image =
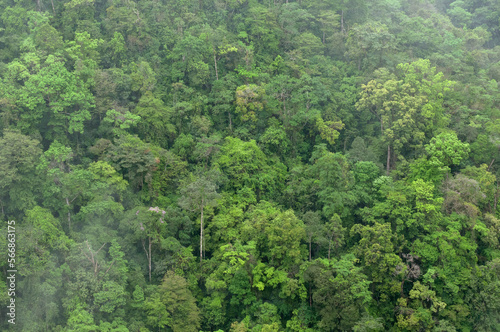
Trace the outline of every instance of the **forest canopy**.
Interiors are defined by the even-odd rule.
[[[0,214],[4,259],[0,260],[1,331],[166,331],[179,332],[448,331],[500,331],[500,15],[500,0],[449,0],[201,0],[197,1],[109,0],[0,0]],[[10,221],[15,221],[16,285],[16,324],[9,323],[8,232]]]

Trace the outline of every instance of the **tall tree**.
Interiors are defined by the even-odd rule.
[[[42,152],[39,141],[35,140],[23,135],[19,132],[6,130],[0,140],[0,202],[2,215],[6,214],[6,206],[10,213],[14,213],[16,209],[23,210],[33,207],[36,201],[35,193],[33,191],[39,183],[40,179],[36,177],[35,167],[38,162]]]
[[[400,64],[397,68],[396,76],[384,69],[377,71],[378,79],[372,80],[362,87],[361,97],[356,105],[358,110],[366,109],[371,111],[376,117],[380,123],[380,129],[383,141],[387,144],[387,175],[395,163],[398,155],[404,157],[422,153],[423,144],[427,142],[436,130],[446,125],[447,118],[443,108],[443,97],[454,83],[445,79],[442,73],[436,73],[436,68],[430,66],[429,60],[419,60],[412,63]]]
[[[204,209],[209,206],[216,206],[220,196],[217,192],[218,187],[215,179],[211,178],[210,174],[206,174],[198,177],[192,182],[180,190],[182,196],[179,200],[179,205],[188,211],[199,212],[200,214],[200,265],[202,262],[204,251],[203,252],[204,244]]]

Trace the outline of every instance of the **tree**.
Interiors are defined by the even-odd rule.
[[[163,303],[170,319],[165,326],[169,326],[174,332],[198,332],[200,325],[200,312],[196,304],[195,299],[189,290],[186,280],[182,277],[175,274],[170,270],[165,276],[162,283],[158,288],[161,303]]]
[[[46,269],[49,264],[50,253],[68,251],[72,244],[72,241],[64,233],[61,228],[59,221],[51,214],[49,210],[37,206],[32,209],[26,211],[26,217],[24,223],[24,227],[21,228],[20,240],[23,241],[19,249],[19,256],[24,258],[18,264],[22,269],[21,274],[28,276],[36,276]]]
[[[343,154],[327,152],[325,144],[321,144],[316,146],[311,159],[312,165],[307,169],[306,173],[308,177],[314,180],[309,190],[313,191],[318,198],[318,209],[322,209],[325,217],[330,219],[336,212],[341,218],[349,217],[350,207],[355,206],[357,199],[352,192],[352,188],[354,181],[348,160]]]
[[[81,306],[79,306],[72,311],[68,319],[67,326],[68,324],[69,331],[80,331],[89,332],[94,331],[98,329],[98,325],[95,325],[94,320],[91,314]]]
[[[445,80],[442,73],[436,73],[435,67],[431,67],[429,60],[419,60],[412,63],[407,63],[398,65],[397,77],[383,69],[379,70],[377,74],[380,78],[373,80],[362,86],[360,98],[356,105],[358,110],[368,109],[376,116],[380,123],[380,128],[383,141],[387,144],[387,175],[395,162],[397,155],[408,156],[410,152],[418,155],[423,150],[423,145],[436,130],[446,124],[446,118],[443,109],[444,96],[453,84],[450,80]]]
[[[236,106],[236,113],[240,115],[241,120],[245,122],[249,120],[256,122],[258,114],[263,110],[265,103],[265,90],[261,87],[254,84],[244,85],[237,88],[236,93],[236,98],[235,102]]]
[[[357,259],[351,254],[343,256],[341,259],[326,260],[322,259],[315,261],[314,270],[309,271],[313,276],[315,289],[313,293],[314,306],[318,309],[321,319],[317,326],[323,331],[330,331],[333,329],[345,330],[352,329],[372,300],[371,293],[369,289],[370,282],[367,277],[362,273],[361,268],[355,266],[354,263]]]
[[[303,251],[300,244],[305,237],[305,231],[303,222],[296,217],[291,209],[279,214],[277,217],[273,218],[270,224],[265,228],[265,232],[267,235],[267,244],[270,248],[266,253],[272,265],[283,267],[287,267],[299,264],[303,258]]]
[[[124,255],[116,240],[111,241],[111,247],[106,243],[100,243],[94,247],[93,241],[86,240],[72,246],[70,253],[66,258],[65,263],[61,268],[62,277],[65,281],[64,290],[67,294],[61,301],[68,314],[80,309],[85,310],[93,320],[106,319],[117,321],[125,317],[124,307],[126,297],[125,288],[127,280],[127,261],[123,259]]]
[[[147,317],[146,319],[148,324],[154,327],[158,327],[158,331],[159,330],[170,324],[170,317],[169,313],[166,309],[166,305],[162,302],[161,297],[159,292],[155,292],[144,301],[144,308],[147,313]]]
[[[214,82],[209,96],[209,100],[212,108],[212,119],[216,124],[222,122],[222,128],[229,126],[229,132],[233,132],[233,126],[231,114],[234,112],[236,93],[238,86],[236,75],[229,73],[220,79]],[[226,113],[227,115],[227,125],[226,122]]]
[[[399,271],[395,268],[402,264],[402,260],[395,252],[397,248],[394,243],[396,239],[396,235],[392,233],[390,224],[386,223],[382,224],[376,223],[370,226],[364,226],[360,224],[355,225],[350,229],[351,237],[356,234],[359,234],[359,241],[354,249],[354,253],[360,258],[365,271],[371,282],[370,289],[377,304],[377,311],[382,315],[388,315],[393,309],[391,304],[394,299],[400,292],[399,274],[403,271]]]
[[[430,157],[430,161],[434,164],[440,164],[447,169],[447,179],[448,177],[449,168],[453,165],[458,165],[462,159],[466,159],[470,150],[468,143],[463,143],[459,140],[454,132],[450,133],[442,133],[431,139],[430,143],[426,146],[426,150]]]
[[[170,121],[172,110],[164,105],[163,101],[155,96],[151,91],[146,91],[139,101],[133,112],[138,115],[140,119],[137,125],[140,137],[142,137],[146,142],[150,142],[165,147],[167,146],[167,141],[166,139],[168,136],[173,137],[175,131],[175,127]]]
[[[256,52],[264,54],[272,52],[277,55],[279,51],[279,43],[282,32],[279,28],[276,18],[276,12],[275,12],[261,4],[256,4],[250,8],[249,7],[248,13],[244,19],[245,24],[249,27],[247,30],[249,39],[256,44]]]
[[[213,252],[213,256],[210,262],[213,272],[207,277],[205,285],[210,296],[202,301],[202,309],[205,314],[205,325],[212,326],[220,326],[227,321],[227,316],[232,315],[232,310],[223,310],[229,305],[234,308],[234,312],[248,313],[251,312],[251,306],[256,302],[256,297],[251,288],[253,275],[252,271],[255,265],[253,258],[256,254],[256,250],[255,242],[251,241],[247,244],[243,245],[240,240],[236,240],[221,246]],[[239,314],[236,316],[243,316]]]
[[[338,214],[334,214],[331,219],[330,222],[326,223],[323,227],[323,231],[326,236],[328,243],[328,256],[327,256],[330,261],[331,256],[332,244],[334,247],[334,251],[338,251],[339,247],[343,245],[345,240],[345,234],[346,229],[342,225],[341,219]]]
[[[397,327],[411,331],[416,331],[424,328],[429,329],[435,325],[435,321],[432,316],[436,316],[446,307],[446,303],[442,301],[436,296],[436,292],[418,281],[413,284],[413,289],[409,292],[409,299],[401,298],[398,300],[398,304]]]
[[[228,32],[222,27],[219,27],[215,30],[209,31],[209,38],[211,39],[213,54],[214,65],[215,71],[216,80],[219,80],[219,74],[218,61],[224,58],[227,58],[231,53],[238,52],[238,48],[232,44],[228,42],[227,37]],[[220,61],[219,64],[220,67]]]
[[[114,143],[110,147],[106,155],[106,160],[110,161],[116,170],[123,172],[125,177],[137,188],[142,188],[144,183],[149,184],[153,173],[160,161],[155,155],[150,146],[136,136],[125,134],[116,139]]]
[[[44,185],[44,205],[66,212],[68,225],[68,229],[71,233],[71,217],[74,206],[78,203],[82,204],[84,203],[76,201],[87,195],[92,176],[89,171],[79,167],[75,167],[70,163],[74,156],[72,149],[62,144],[55,140],[50,146],[48,150],[44,152],[37,169],[46,174],[46,181]],[[65,202],[61,207],[61,201]]]
[[[358,207],[361,208],[365,206],[371,206],[374,199],[374,182],[379,176],[381,172],[381,167],[370,161],[359,161],[354,165],[352,170],[355,184],[353,189],[358,200]]]
[[[30,188],[35,189],[39,183],[40,179],[36,177],[35,168],[42,152],[39,141],[30,138],[16,131],[5,130],[0,141],[0,202],[2,215],[4,215],[6,206],[13,212],[17,209],[22,210],[30,208],[34,206],[36,201],[35,194]]]
[[[298,111],[292,101],[293,92],[298,88],[299,83],[297,79],[284,74],[280,74],[274,76],[266,87],[266,94],[273,98],[268,98],[267,108],[271,110],[278,115],[284,126],[288,132],[291,128],[291,124],[293,117]]]
[[[208,226],[207,231],[213,241],[207,246],[209,247],[218,248],[221,243],[234,243],[235,241],[240,240],[241,226],[245,217],[245,211],[252,205],[257,203],[255,194],[247,187],[240,189],[236,194],[222,192],[218,207],[218,213],[213,218],[211,222]]]
[[[500,263],[498,258],[487,263],[486,265],[479,267],[478,271],[474,273],[471,282],[471,289],[467,296],[468,301],[470,298],[472,324],[473,328],[479,331],[487,331],[496,329],[500,323],[499,317],[500,309],[499,297],[500,291],[500,284],[499,275]]]
[[[324,45],[329,37],[331,37],[340,26],[340,16],[332,10],[326,10],[318,15],[317,20],[321,23],[322,39]],[[328,38],[327,34],[329,35]]]
[[[293,41],[300,33],[300,32],[304,31],[312,20],[313,16],[297,2],[288,3],[288,1],[285,5],[281,6],[278,21],[284,34],[282,42],[284,45],[284,51],[288,51],[293,48]]]
[[[282,157],[282,161],[286,157],[291,147],[291,143],[287,136],[286,132],[283,126],[279,125],[279,122],[270,120],[270,122],[274,122],[274,124],[269,126],[266,130],[260,137],[260,142],[263,146],[263,150],[266,154],[271,153],[277,154]]]
[[[63,9],[60,17],[61,27],[62,33],[65,40],[71,40],[81,28],[85,23],[90,23],[95,14],[95,10],[96,10],[94,2],[87,0],[82,1],[80,0],[73,0],[64,4],[64,9]]]
[[[106,124],[108,124],[112,127],[110,132],[117,136],[121,135],[126,133],[126,130],[136,125],[139,120],[140,120],[140,116],[131,113],[125,110],[117,111],[115,109],[111,109],[106,111],[106,115],[101,123],[101,127],[107,127]]]
[[[235,192],[245,187],[252,189],[256,194],[258,201],[261,197],[270,198],[278,196],[284,183],[286,168],[283,164],[266,157],[254,140],[248,142],[244,142],[237,138],[227,137],[215,164],[227,176],[229,180],[224,188]]]
[[[139,237],[148,262],[149,282],[151,282],[152,260],[152,247],[153,243],[161,244],[163,237],[165,226],[165,219],[166,211],[162,210],[158,207],[150,207],[147,209],[144,207],[140,207],[135,213],[136,218],[132,217],[130,226],[135,232],[137,237]],[[147,241],[147,249],[146,246],[146,239]]]
[[[254,275],[253,282],[253,287],[263,290],[265,286],[271,286],[274,288],[278,285],[282,286],[282,292],[285,292],[285,285],[288,281],[287,274],[295,271],[305,257],[307,257],[307,248],[301,244],[306,237],[306,232],[304,223],[296,217],[292,210],[282,211],[272,204],[266,201],[262,201],[250,208],[247,214],[247,217],[242,226],[240,239],[248,243],[255,242],[259,259],[263,262],[257,264],[253,271]],[[290,294],[286,296],[292,296],[301,295],[301,291],[296,294]],[[279,296],[286,297],[283,293]]]
[[[334,145],[335,141],[339,136],[341,134],[337,131],[344,128],[344,124],[340,121],[326,121],[326,122],[320,117],[319,116],[316,120],[316,125],[320,133],[321,137],[322,138],[326,140],[330,145]]]
[[[377,159],[375,154],[373,150],[368,147],[364,139],[360,137],[356,137],[352,143],[351,148],[349,151],[349,158],[354,161],[366,161],[377,162]]]
[[[493,213],[496,211],[498,203],[499,194],[497,177],[491,172],[489,167],[485,164],[483,164],[479,167],[468,166],[460,173],[474,180],[478,181],[482,192],[486,195],[485,200],[479,203],[480,209],[486,212]]]
[[[187,32],[180,41],[176,43],[173,50],[169,54],[169,58],[173,60],[171,71],[171,75],[174,82],[181,80],[193,85],[198,86],[208,83],[209,75],[209,68],[208,61],[211,57],[212,50],[205,45],[203,40],[194,36]]]
[[[320,235],[321,230],[321,219],[320,214],[316,212],[309,211],[304,214],[303,218],[305,226],[307,239],[309,246],[309,261],[313,260],[312,259],[312,246],[313,240],[316,244]]]
[[[203,161],[204,169],[206,169],[209,163],[220,150],[220,146],[221,138],[219,135],[215,134],[208,137],[201,137],[198,141],[195,147],[194,154],[199,161]]]
[[[217,206],[217,199],[221,198],[217,191],[218,187],[215,181],[210,177],[210,173],[199,177],[194,181],[182,189],[181,192],[182,197],[179,200],[179,205],[187,210],[192,211],[200,212],[200,265],[202,262],[203,257],[204,239],[203,233],[204,227],[204,209],[209,206]]]
[[[482,192],[478,181],[467,177],[461,174],[457,174],[456,176],[446,182],[446,194],[443,206],[446,212],[450,213],[454,212],[467,215],[472,221],[474,224],[476,219],[481,213],[478,207],[479,203],[485,201],[486,195]]]
[[[359,71],[363,67],[366,69],[373,69],[384,66],[383,60],[390,57],[390,52],[395,50],[395,36],[391,34],[387,26],[378,22],[368,22],[361,25],[355,25],[350,31],[346,43],[347,52],[345,54],[347,58],[356,61],[358,69]]]
[[[19,319],[27,319],[21,325],[23,330],[30,331],[52,329],[63,319],[60,294],[62,287],[62,277],[59,267],[64,261],[73,243],[62,230],[59,220],[54,217],[49,210],[37,206],[27,211],[24,219],[16,225],[17,250],[15,259],[16,267],[23,278],[19,280],[16,303],[19,307]]]
[[[87,87],[92,88],[94,85],[94,75],[100,61],[100,55],[98,51],[99,46],[105,42],[101,39],[93,39],[89,33],[86,31],[84,32],[76,32],[75,35],[74,40],[66,43],[65,53],[69,59],[69,63],[73,63],[71,67],[75,68],[75,73],[83,82]]]
[[[85,206],[82,206],[77,216],[83,219],[94,218],[99,217],[107,221],[107,224],[111,224],[113,220],[122,213],[124,209],[122,203],[128,183],[111,165],[103,161],[97,161],[89,165],[87,169],[91,174],[91,183],[87,193],[88,201]]]
[[[19,120],[18,127],[25,132],[32,132],[38,130],[49,138],[66,139],[66,133],[84,133],[84,122],[90,119],[90,111],[94,106],[94,98],[88,89],[75,74],[68,71],[61,60],[50,54],[38,72],[32,74],[20,89],[17,104],[19,108]]]

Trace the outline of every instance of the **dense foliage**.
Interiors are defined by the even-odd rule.
[[[0,260],[1,331],[235,331],[500,331],[500,88],[500,0],[449,0],[272,0],[133,1],[129,0],[0,0],[0,214],[2,233],[7,234],[7,220],[16,220],[17,251],[16,326],[7,323],[7,258]]]

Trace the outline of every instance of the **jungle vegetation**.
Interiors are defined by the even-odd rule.
[[[165,331],[180,332],[447,331],[500,331],[500,88],[500,0],[140,0],[0,0],[0,217],[2,234],[7,234],[7,220],[15,220],[17,253],[16,325],[7,323],[7,238],[1,237],[4,259],[0,260],[0,331]]]

